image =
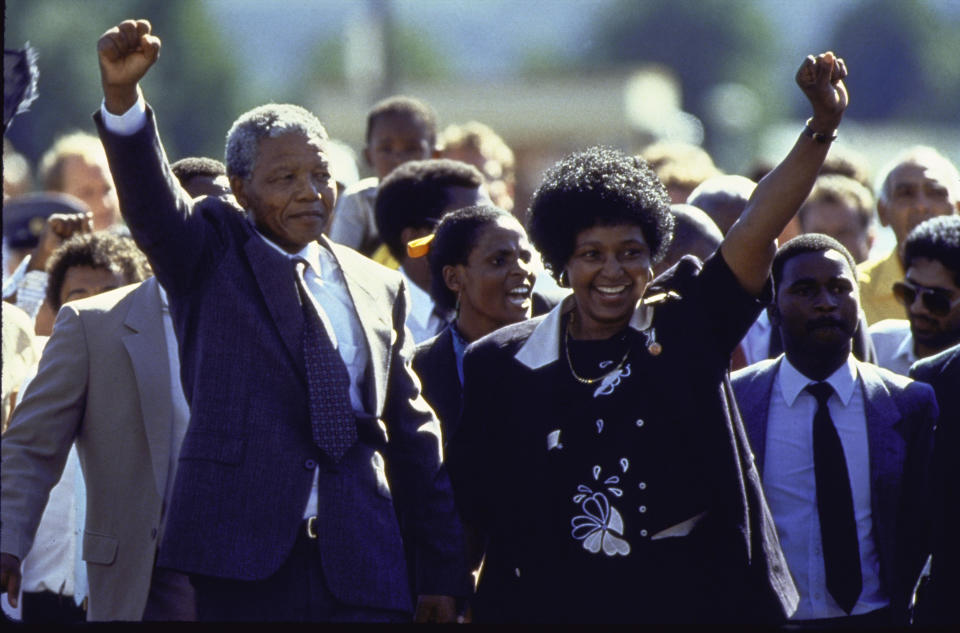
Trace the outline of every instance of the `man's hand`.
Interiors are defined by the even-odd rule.
[[[813,107],[813,120],[810,127],[816,132],[830,133],[836,129],[848,104],[848,93],[843,81],[847,74],[846,65],[842,59],[835,56],[833,52],[828,51],[815,57],[811,55],[804,60],[796,74],[796,81]]]
[[[11,554],[7,553],[0,553],[0,590],[7,592],[9,605],[13,608],[17,608],[21,581],[20,560]]]
[[[456,604],[455,600],[452,596],[432,595],[419,595],[414,617],[414,621],[420,623],[452,623],[456,621]]]
[[[106,108],[113,114],[121,115],[136,103],[138,96],[138,82],[158,58],[161,45],[160,39],[151,34],[151,26],[148,20],[126,20],[107,31],[100,37],[97,46],[101,76]]]
[[[63,242],[75,234],[90,233],[93,229],[93,214],[89,211],[81,213],[55,213],[48,217],[43,231],[39,237],[38,243],[31,255],[28,270],[45,270],[46,264],[49,257]]]

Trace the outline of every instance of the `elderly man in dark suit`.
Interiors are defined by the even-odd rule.
[[[397,513],[402,513],[418,548],[417,619],[450,620],[454,614],[454,595],[462,591],[468,578],[462,559],[462,537],[442,459],[439,426],[408,364],[414,346],[404,326],[408,296],[400,277],[349,249],[329,243],[321,234],[336,199],[326,153],[327,134],[317,119],[297,105],[267,105],[240,116],[228,134],[225,164],[238,208],[222,198],[190,199],[172,178],[151,111],[142,99],[138,83],[158,57],[160,43],[146,20],[128,20],[107,31],[97,43],[105,103],[95,116],[116,180],[125,220],[167,291],[181,355],[181,378],[191,411],[158,564],[191,574],[200,620],[403,621],[413,609]]]
[[[856,359],[852,354],[852,336],[857,325],[859,307],[854,259],[838,241],[823,234],[804,234],[781,246],[772,265],[775,294],[769,315],[781,334],[786,354],[734,372],[732,382],[783,549],[802,600],[792,619],[804,626],[892,626],[906,623],[907,599],[929,549],[926,495],[937,405],[930,387]]]
[[[929,577],[920,582],[929,584],[917,597],[917,609],[914,623],[925,625],[944,625],[959,622],[955,603],[957,589],[960,585],[960,541],[957,536],[960,517],[960,461],[960,402],[960,345],[956,345],[937,354],[916,362],[911,368],[910,375],[915,379],[930,384],[935,391],[940,411],[936,429],[933,465],[932,506],[933,516],[932,557]]]

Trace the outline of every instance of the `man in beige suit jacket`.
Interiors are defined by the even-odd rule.
[[[152,279],[63,306],[43,354],[37,374],[18,405],[2,443],[2,496],[0,500],[0,561],[2,568],[0,587],[15,596],[20,582],[20,562],[30,550],[50,490],[58,481],[72,443],[76,442],[87,491],[87,507],[82,549],[89,580],[88,620],[190,619],[194,611],[192,590],[186,578],[153,566],[164,520],[165,500],[172,485],[179,446],[187,424],[187,410],[179,380],[179,364],[161,287]]]

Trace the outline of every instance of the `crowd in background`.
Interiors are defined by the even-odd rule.
[[[442,125],[443,113],[411,95],[389,96],[368,111],[362,167],[305,109],[271,105],[242,114],[228,134],[226,157],[165,157],[148,103],[132,88],[156,59],[150,27],[126,22],[100,39],[105,98],[93,131],[61,136],[34,168],[4,139],[2,534],[4,611],[23,622],[106,620],[334,620],[760,622],[791,629],[956,624],[960,567],[957,546],[960,356],[960,172],[933,146],[904,147],[877,173],[842,137],[846,67],[832,53],[809,58],[796,77],[814,110],[796,145],[780,165],[724,174],[701,147],[659,141],[632,155],[601,146],[574,152],[547,170],[527,209],[515,208],[515,160],[508,144],[481,121]],[[897,239],[891,252],[869,258],[880,224]],[[137,58],[139,76],[119,62]]]

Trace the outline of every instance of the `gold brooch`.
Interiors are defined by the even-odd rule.
[[[652,342],[647,348],[649,353],[653,356],[657,356],[661,353],[663,349],[661,344],[657,342]]]

